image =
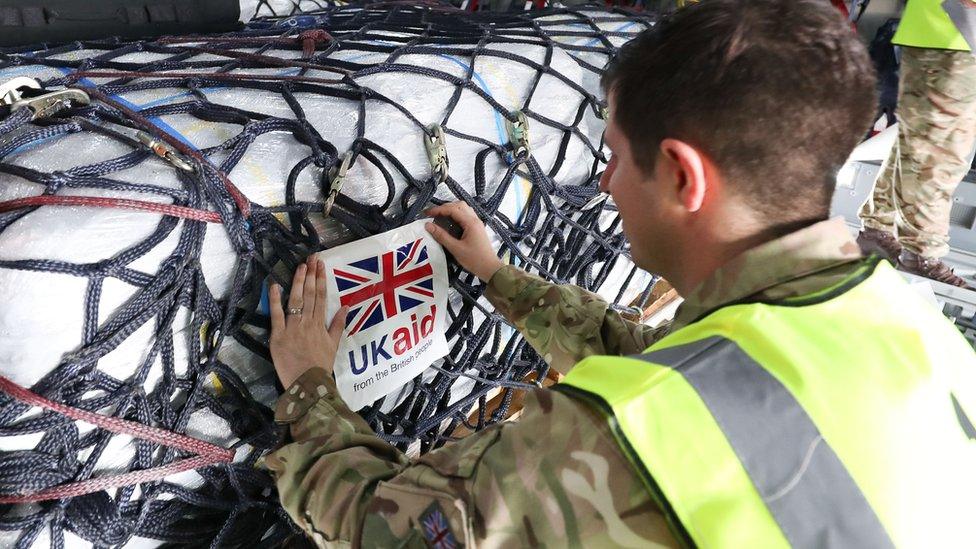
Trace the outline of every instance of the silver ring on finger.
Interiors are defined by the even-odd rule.
[[[303,307],[299,307],[295,308],[288,308],[287,310],[287,314],[290,315],[301,315],[303,311]]]

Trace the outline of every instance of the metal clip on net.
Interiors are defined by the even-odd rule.
[[[330,190],[323,206],[323,215],[327,217],[329,214],[336,198],[340,191],[352,161],[353,153],[350,151],[344,154],[338,167],[333,168],[330,177]]]
[[[598,206],[602,209],[604,205],[608,203],[612,203],[612,199],[609,193],[599,192],[593,196],[586,204],[581,207],[581,211],[587,211]]]
[[[153,151],[156,155],[165,160],[177,168],[184,171],[193,172],[195,169],[192,163],[187,160],[168,144],[157,139],[148,133],[143,131],[139,131],[136,136],[140,142]]]
[[[46,92],[36,79],[25,77],[17,77],[0,85],[0,105],[9,107],[11,113],[22,108],[29,108],[32,113],[32,121],[41,118],[47,118],[74,104],[86,105],[90,103],[90,97],[84,91],[71,88],[56,91]]]
[[[438,124],[434,124],[428,127],[429,134],[424,134],[424,141],[428,158],[432,168],[435,179],[438,184],[442,183],[447,180],[449,173],[449,160],[447,155],[445,134],[442,127]]]
[[[506,120],[507,127],[511,144],[513,148],[513,154],[517,157],[530,153],[530,145],[528,119],[522,111],[515,111],[516,121]]]

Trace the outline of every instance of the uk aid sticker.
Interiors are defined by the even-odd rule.
[[[335,365],[335,379],[341,397],[352,410],[357,410],[400,388],[448,352],[444,326],[448,291],[446,258],[442,248],[424,229],[427,220],[420,220],[394,230],[320,252],[317,256],[325,262],[327,273],[327,318],[331,319],[341,306],[349,306],[344,335],[339,344]]]

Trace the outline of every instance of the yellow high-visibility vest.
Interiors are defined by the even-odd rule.
[[[556,389],[586,400],[606,415],[619,444],[666,515],[678,539],[691,546],[733,548],[822,547],[973,547],[976,540],[972,531],[976,501],[976,431],[970,418],[976,417],[976,353],[952,323],[914,292],[888,263],[865,259],[856,272],[830,290],[774,303],[744,303],[727,305],[662,339],[642,355],[630,357],[592,356],[580,362]]]
[[[970,51],[970,48],[945,11],[941,6],[943,0],[908,0],[896,33],[892,40],[893,44],[925,48]]]

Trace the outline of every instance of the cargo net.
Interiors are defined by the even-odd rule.
[[[303,14],[307,12],[332,8],[341,3],[333,0],[242,0],[240,5],[241,13],[241,19],[247,21],[260,18],[288,17]]]
[[[240,16],[242,21],[249,21],[253,19],[299,15],[314,10],[346,4],[343,0],[240,0]],[[570,7],[593,3],[586,0],[450,0],[449,4],[466,11],[480,11],[503,12],[534,10],[555,7]],[[647,10],[656,14],[668,13],[691,3],[696,3],[701,0],[604,0],[601,5],[625,7],[635,10]],[[866,4],[868,0],[844,0],[851,3],[861,3]]]
[[[21,76],[36,78],[48,92],[67,93],[49,109],[15,109],[0,115],[0,339],[3,386],[0,395],[0,546],[157,543],[249,547],[274,544],[295,533],[257,459],[283,440],[271,410],[279,391],[267,348],[267,282],[273,279],[288,288],[291,273],[307,254],[394,228],[420,218],[429,205],[463,199],[484,219],[504,260],[561,283],[573,283],[603,295],[621,312],[637,315],[657,279],[633,266],[614,205],[596,193],[606,159],[598,77],[616,48],[652,23],[642,15],[590,7],[506,14],[466,13],[445,5],[383,4],[313,10],[287,19],[257,19],[239,33],[126,42],[110,40],[1,52],[0,84]],[[452,264],[447,357],[392,395],[359,411],[380,436],[413,456],[508,417],[522,392],[552,377],[546,364],[482,297],[483,285]]]

